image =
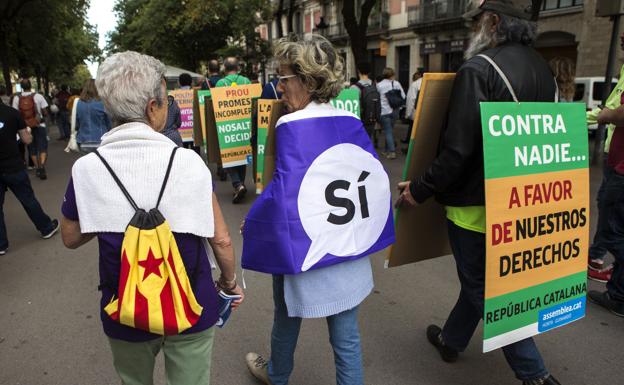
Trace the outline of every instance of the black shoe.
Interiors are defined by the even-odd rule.
[[[59,221],[57,219],[53,219],[51,223],[52,223],[52,230],[45,234],[42,234],[42,238],[44,239],[48,239],[52,237],[53,235],[57,233],[60,227]]]
[[[612,299],[607,291],[603,292],[595,291],[589,291],[588,294],[589,299],[594,303],[608,310],[615,315],[620,317],[624,317],[624,303]]]
[[[561,385],[552,375],[548,375],[548,377],[530,381],[523,381],[523,385]]]
[[[428,341],[438,350],[440,354],[443,361],[450,363],[455,362],[458,358],[458,351],[455,349],[446,345],[443,341],[441,335],[441,330],[438,326],[434,325],[429,325],[426,331]]]
[[[42,180],[46,180],[47,178],[47,176],[46,171],[44,167],[42,167],[38,169],[38,174],[37,176]]]
[[[227,175],[226,173],[222,167],[218,167],[217,170],[217,174],[219,178],[220,181],[226,181],[227,179]]]
[[[244,185],[241,184],[235,189],[232,201],[233,204],[236,204],[242,201],[246,194],[247,190]]]

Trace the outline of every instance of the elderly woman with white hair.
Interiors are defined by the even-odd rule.
[[[114,128],[102,137],[101,145],[97,151],[81,158],[74,164],[62,208],[62,238],[68,248],[77,248],[94,238],[98,238],[101,300],[101,321],[112,351],[114,366],[124,385],[153,384],[153,371],[156,355],[163,350],[167,383],[171,385],[208,384],[210,379],[210,364],[215,325],[218,319],[218,290],[240,296],[234,307],[242,302],[242,291],[236,283],[235,258],[227,227],[212,187],[211,174],[199,156],[190,150],[179,148],[169,139],[160,133],[167,119],[167,100],[164,64],[152,57],[129,51],[110,56],[99,67],[96,86]],[[156,207],[170,228],[167,248],[152,244],[148,252],[138,244],[135,256],[131,247],[125,247],[133,217]],[[119,314],[110,311],[111,304],[128,300],[128,291],[121,287],[132,279],[139,282],[131,303],[135,313],[134,322],[125,322]],[[222,274],[214,286],[206,244],[212,248]],[[175,318],[170,308],[178,298],[184,303],[186,319]],[[158,323],[175,326],[160,332],[155,332]],[[150,309],[144,320],[139,319],[140,310]],[[195,307],[192,314],[187,306],[192,296]],[[128,278],[126,263],[134,266],[130,274],[135,278]],[[166,299],[169,288],[177,297]],[[168,277],[164,287],[160,286],[164,277]],[[182,264],[175,264],[176,258],[181,258]],[[176,323],[188,326],[176,328]]]
[[[255,353],[246,354],[248,369],[258,379],[267,384],[286,385],[294,366],[294,355],[302,320],[312,318],[326,318],[335,360],[337,385],[360,385],[364,383],[358,316],[359,307],[373,289],[373,278],[369,255],[394,243],[389,181],[360,119],[349,112],[334,108],[329,102],[341,92],[344,75],[342,59],[330,42],[317,34],[301,40],[282,39],[275,47],[275,57],[279,64],[279,90],[288,113],[278,120],[276,130],[276,168],[272,180],[252,207],[243,224],[243,268],[273,274],[274,319],[271,340],[271,352],[268,360]]]

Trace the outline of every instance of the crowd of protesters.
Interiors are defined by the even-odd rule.
[[[175,99],[167,94],[164,64],[152,57],[129,51],[111,55],[99,67],[97,79],[89,79],[78,93],[63,85],[49,100],[34,91],[29,79],[22,79],[19,94],[10,95],[0,87],[0,210],[7,189],[15,194],[44,240],[51,237],[61,228],[64,244],[73,250],[96,238],[99,244],[102,325],[110,344],[114,366],[123,384],[152,384],[155,356],[163,349],[168,384],[209,384],[220,292],[236,297],[234,309],[245,300],[237,281],[235,253],[210,172],[192,146],[182,141],[180,107]],[[430,324],[423,332],[442,360],[452,364],[466,350],[484,313],[486,234],[484,173],[480,103],[485,101],[568,102],[573,99],[574,66],[568,59],[556,58],[547,63],[530,45],[537,35],[535,15],[523,0],[483,0],[464,16],[474,28],[464,62],[456,75],[436,157],[421,174],[397,184],[400,194],[396,206],[416,206],[434,198],[446,208],[447,229],[460,283],[459,297],[443,325]],[[273,274],[274,319],[270,335],[270,353],[266,356],[251,351],[244,357],[250,373],[267,385],[288,385],[301,324],[307,318],[326,318],[335,363],[337,385],[364,385],[364,369],[358,324],[358,307],[373,290],[373,277],[369,258],[361,258],[295,275]],[[123,269],[128,224],[141,211],[152,209],[162,212],[158,225],[166,223],[190,278],[187,289],[195,292],[204,312],[182,333],[157,335],[132,324],[118,322],[104,310],[123,295],[117,292]],[[588,256],[589,278],[607,283],[605,291],[589,291],[590,301],[624,318],[624,211],[621,200],[624,189],[624,127],[624,66],[619,82],[605,106],[587,113],[587,123],[609,124],[603,179],[598,196],[599,219],[596,235]],[[283,39],[274,47],[279,73],[263,86],[262,99],[282,99],[290,118],[328,114],[333,119],[327,129],[337,130],[340,115],[328,102],[340,92],[344,69],[338,52],[326,38],[316,35],[303,40]],[[409,124],[402,143],[409,142],[424,71],[418,68],[406,93],[392,68],[384,68],[379,78],[373,79],[370,63],[358,63],[358,77],[350,80],[350,87],[359,91],[361,128],[371,137],[367,145],[377,147],[378,135],[383,138],[383,157],[396,160],[395,125],[402,109]],[[61,223],[47,216],[35,198],[27,171],[30,163],[37,177],[45,181],[49,136],[46,119],[55,119],[60,140],[68,141],[68,149],[84,155],[74,164],[63,202]],[[533,338],[529,337],[501,348],[507,363],[522,385],[558,385]],[[205,79],[193,79],[188,72],[178,76],[179,89],[207,89],[245,85],[258,81],[244,76],[237,58],[227,56],[222,63],[211,59]],[[229,177],[232,185],[232,203],[241,203],[246,195],[247,165],[218,170],[219,177]],[[0,255],[7,253],[8,243],[4,214],[0,211]],[[212,250],[221,274],[214,282],[209,259]],[[143,281],[152,274],[160,276],[159,266],[144,267]],[[288,246],[296,241],[296,234],[279,234]],[[604,261],[608,251],[616,258],[612,265]],[[175,190],[166,188],[168,178],[176,182]],[[150,302],[136,294],[135,302]],[[342,160],[334,160],[333,167],[340,168]],[[327,304],[328,297],[340,299]]]

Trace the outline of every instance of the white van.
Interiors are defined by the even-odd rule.
[[[575,95],[573,100],[576,102],[585,102],[589,112],[600,105],[602,101],[603,91],[605,83],[604,81],[605,77],[579,77],[575,79],[576,87]],[[615,88],[617,84],[617,79],[613,77],[611,89]],[[593,131],[597,129],[597,124],[587,126],[589,130]]]

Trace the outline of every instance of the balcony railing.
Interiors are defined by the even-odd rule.
[[[343,22],[337,22],[339,23],[332,24],[330,25],[326,28],[318,30],[317,31],[329,39],[333,39],[345,36],[347,35],[346,29],[345,28]]]
[[[387,30],[389,27],[389,20],[390,16],[388,12],[380,12],[382,13],[375,14],[370,16],[369,19],[368,32],[371,33],[383,31]]]
[[[446,22],[454,22],[461,18],[466,9],[469,0],[423,0],[420,6],[408,7],[408,24],[413,27],[430,26],[434,24],[442,25]]]

